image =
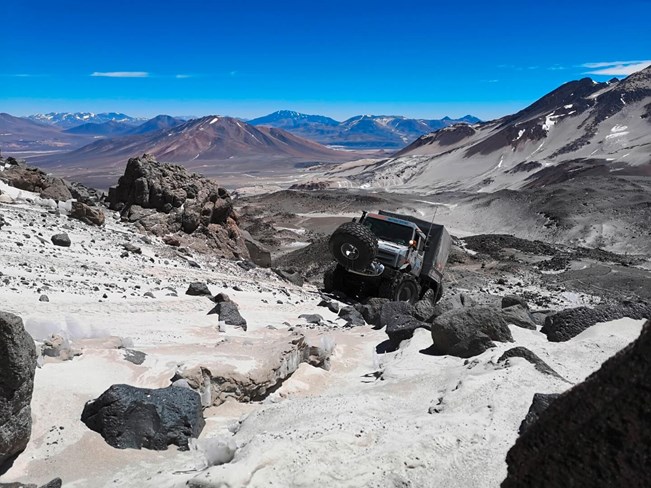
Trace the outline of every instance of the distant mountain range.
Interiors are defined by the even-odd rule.
[[[388,160],[355,169],[344,168],[332,175],[343,174],[364,186],[388,186],[405,191],[465,190],[487,192],[505,189],[534,188],[583,176],[600,175],[651,175],[651,66],[622,80],[613,79],[608,82],[597,82],[587,78],[566,83],[519,112],[496,120],[474,125],[454,125],[421,137]]]
[[[231,167],[238,172],[255,171],[261,168],[269,168],[276,164],[292,166],[299,163],[330,162],[340,162],[360,158],[359,154],[348,151],[338,151],[299,137],[281,129],[261,126],[255,127],[235,118],[212,115],[188,121],[172,127],[163,127],[167,124],[177,122],[171,118],[154,118],[134,130],[142,130],[145,125],[163,128],[143,133],[126,134],[109,138],[103,138],[72,151],[30,158],[35,165],[55,171],[59,174],[73,177],[82,182],[92,182],[103,188],[105,182],[113,184],[128,158],[147,153],[153,154],[160,161],[184,164],[188,168],[199,170],[207,176],[223,173],[226,166]]]
[[[330,146],[337,146],[349,149],[384,149],[393,150],[401,148],[423,135],[442,128],[459,123],[474,124],[481,120],[469,114],[457,120],[446,117],[442,119],[412,119],[401,116],[361,115],[350,118],[342,122],[337,121],[331,118],[318,115],[309,115],[287,110],[281,110],[265,116],[247,121],[249,124],[257,126],[268,126],[280,128],[299,136]]]
[[[66,129],[90,123],[95,124],[101,124],[109,122],[125,123],[133,126],[139,125],[147,119],[131,117],[125,114],[112,112],[98,114],[81,112],[73,113],[60,112],[58,113],[52,112],[45,114],[36,114],[25,117],[33,121]]]

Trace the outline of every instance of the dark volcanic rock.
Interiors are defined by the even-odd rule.
[[[521,305],[517,304],[502,309],[502,314],[507,322],[516,326],[532,330],[536,330],[536,325],[529,311]]]
[[[563,378],[537,355],[525,347],[519,346],[508,350],[498,359],[498,363],[513,357],[520,357],[526,360],[535,366],[535,369],[545,374],[551,375],[563,380]]]
[[[507,295],[502,298],[501,304],[502,308],[508,308],[516,305],[520,305],[524,308],[528,310],[529,308],[528,304],[527,304],[526,300],[520,297],[512,295]]]
[[[18,482],[4,483],[0,483],[0,488],[62,488],[62,482],[61,478],[55,478],[49,482],[39,487],[35,484],[26,484]]]
[[[66,233],[60,233],[62,234],[57,234],[52,236],[51,239],[52,243],[57,246],[66,247],[70,247],[71,245],[71,241],[69,237]]]
[[[192,282],[186,291],[186,295],[197,296],[210,296],[212,295],[206,283],[202,282]]]
[[[317,314],[302,314],[298,317],[304,319],[307,323],[314,324],[319,324],[323,321],[323,317],[321,315]]]
[[[112,386],[96,399],[88,402],[84,408],[81,419],[90,429],[100,433],[109,445],[122,449],[126,448],[164,450],[171,444],[179,446],[181,450],[188,450],[188,438],[197,438],[206,423],[203,418],[200,396],[190,389],[171,386],[159,389],[146,389],[120,384]]]
[[[240,314],[237,304],[231,301],[223,301],[217,303],[208,313],[209,315],[214,314],[219,314],[219,320],[224,322],[226,324],[241,327],[245,332],[247,329],[247,322]]]
[[[36,351],[33,339],[25,330],[21,318],[10,313],[0,312],[0,467],[7,461],[24,450],[30,438],[32,425],[30,404],[32,396],[34,375],[36,367]]]
[[[532,403],[525,417],[520,425],[518,432],[521,435],[538,420],[540,416],[549,406],[552,402],[560,396],[560,394],[550,394],[536,393],[533,398]]]
[[[434,344],[432,350],[438,354],[449,354],[461,357],[469,357],[476,354],[476,351],[493,347],[492,340],[503,342],[513,342],[512,336],[501,310],[489,307],[471,307],[451,310],[437,317],[432,323],[431,330]]]
[[[79,220],[90,225],[102,226],[105,221],[105,216],[102,210],[98,206],[93,207],[81,202],[72,202],[72,208],[67,217]]]
[[[424,328],[429,329],[431,325],[408,315],[394,315],[386,326],[386,332],[391,342],[397,344],[403,340],[411,338],[415,330],[419,328]]]
[[[645,487],[651,477],[651,465],[648,448],[651,442],[651,321],[647,321],[637,340],[603,364],[598,371],[551,403],[536,422],[528,428],[507,454],[508,476],[502,484],[502,488],[521,487],[585,487],[589,486],[610,487]]]
[[[384,304],[389,303],[389,299],[373,297],[368,299],[364,304],[359,303],[354,306],[362,315],[366,322],[376,327],[381,327],[380,313]]]
[[[219,186],[213,181],[194,173],[189,173],[183,166],[158,163],[153,156],[145,154],[141,157],[129,159],[124,175],[119,179],[118,185],[109,189],[108,202],[111,209],[120,211],[123,217],[148,232],[161,236],[178,233],[177,239],[182,242],[190,233],[194,239],[188,240],[188,245],[205,250],[217,251],[222,256],[227,258],[248,259],[249,254],[237,223],[237,216],[233,211],[231,198],[227,190]]]
[[[627,317],[635,319],[642,319],[651,318],[651,303],[641,302],[629,302],[631,301],[620,304],[610,304],[598,305],[593,308],[581,307],[563,310],[547,317],[541,331],[546,334],[549,341],[556,342],[564,342],[574,337],[593,325],[600,322],[606,322]]]
[[[138,365],[143,364],[146,358],[146,353],[140,351],[129,349],[124,349],[124,359],[133,364]]]
[[[342,308],[339,312],[339,318],[346,320],[346,326],[362,326],[366,324],[365,320],[361,313],[351,306],[347,306]]]
[[[304,283],[304,279],[299,272],[294,269],[274,269],[274,272],[279,276],[285,280],[294,284],[297,286],[302,287]]]
[[[400,302],[390,301],[383,304],[380,311],[380,319],[379,326],[383,327],[395,321],[398,316],[413,316],[415,311],[414,306],[406,302]]]

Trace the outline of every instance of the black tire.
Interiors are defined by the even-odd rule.
[[[336,229],[330,238],[329,243],[329,248],[333,256],[338,263],[345,268],[360,271],[366,269],[370,265],[377,255],[378,245],[378,239],[368,228],[361,224],[354,222],[349,222],[343,224]]]
[[[396,273],[392,280],[385,280],[381,283],[379,291],[380,297],[389,299],[393,301],[401,301],[413,304],[420,298],[420,286],[416,280],[412,275],[403,273]]]
[[[324,291],[328,293],[335,291],[343,291],[343,271],[339,265],[334,265],[327,269],[324,273]]]

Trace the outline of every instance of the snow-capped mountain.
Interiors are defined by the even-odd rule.
[[[411,119],[403,116],[361,115],[353,117],[342,122],[327,117],[316,115],[309,115],[287,110],[283,110],[249,121],[250,125],[263,125],[281,128],[295,134],[327,145],[361,149],[374,149],[378,148],[397,149],[411,142],[422,135],[441,128],[458,123],[476,123],[480,120],[470,115],[457,119],[446,118],[433,120],[419,119]]]
[[[425,191],[452,189],[488,191],[510,188],[532,187],[565,180],[584,174],[651,174],[651,66],[624,79],[600,83],[587,78],[566,83],[519,112],[493,121],[468,125],[454,125],[423,136],[399,152],[392,159],[352,172],[342,173],[362,184]]]
[[[45,124],[57,126],[63,129],[67,129],[88,123],[99,124],[110,122],[124,123],[134,125],[142,123],[145,119],[135,118],[122,113],[109,112],[105,113],[77,112],[73,113],[61,112],[53,112],[44,114],[36,114],[25,117],[31,120]]]

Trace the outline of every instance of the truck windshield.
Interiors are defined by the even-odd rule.
[[[413,234],[413,228],[405,226],[389,221],[376,219],[371,217],[367,217],[363,220],[362,224],[366,226],[381,240],[389,241],[401,245],[407,245],[412,238]]]

